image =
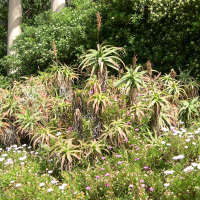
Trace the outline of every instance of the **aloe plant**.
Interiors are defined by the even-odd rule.
[[[54,64],[46,71],[50,73],[50,75],[48,80],[48,84],[51,85],[52,88],[56,86],[58,88],[60,97],[61,96],[64,96],[70,100],[72,100],[72,85],[73,81],[78,79],[78,75],[74,72],[74,70],[69,67],[65,65],[57,64],[59,63],[54,62]]]
[[[106,147],[106,145],[102,143],[102,141],[91,140],[91,141],[85,143],[85,157],[86,159],[90,157],[93,159],[97,158],[102,155],[102,151],[104,151],[108,153],[109,152]]]
[[[42,123],[45,116],[44,117],[39,109],[36,109],[39,111],[35,112],[29,107],[28,107],[24,109],[26,110],[22,110],[21,113],[17,113],[15,114],[17,121],[16,119],[16,123],[18,126],[18,132],[23,133],[28,133],[28,134],[30,137],[35,130],[38,125],[38,123]]]
[[[88,50],[85,54],[83,54],[80,58],[82,61],[79,66],[81,69],[82,70],[86,68],[88,68],[86,72],[87,74],[90,70],[91,72],[90,77],[91,77],[95,74],[93,73],[97,73],[97,78],[99,82],[101,85],[101,89],[104,90],[106,89],[108,79],[107,68],[108,67],[112,68],[118,71],[119,71],[120,67],[121,66],[117,63],[119,62],[123,64],[125,67],[125,65],[121,59],[119,57],[119,53],[118,55],[117,51],[121,51],[124,52],[124,49],[120,47],[115,47],[111,45],[105,45],[105,43],[100,44],[97,44],[97,50],[93,49]]]
[[[129,112],[132,118],[133,122],[137,121],[141,122],[142,118],[143,118],[147,115],[145,115],[147,111],[151,111],[151,109],[149,109],[147,105],[141,101],[139,102],[138,102],[132,105],[130,108]]]
[[[80,154],[81,154],[80,146],[78,145],[74,145],[73,142],[74,139],[72,138],[70,139],[60,139],[54,144],[50,150],[50,157],[56,157],[57,160],[55,164],[57,165],[60,160],[61,164],[61,170],[62,172],[65,168],[66,169],[70,171],[72,170],[73,162],[73,157],[79,160],[81,160]]]
[[[92,105],[94,112],[94,138],[96,138],[100,136],[103,129],[102,121],[101,116],[102,112],[103,113],[107,106],[112,104],[109,99],[105,93],[95,93],[97,94],[93,94],[88,100],[88,106]]]
[[[119,120],[113,120],[110,124],[109,126],[103,126],[105,127],[104,134],[103,132],[102,137],[103,137],[105,141],[105,139],[109,138],[112,144],[115,145],[120,145],[125,140],[127,140],[128,135],[129,131],[132,127],[126,123],[121,119],[117,119]]]
[[[34,133],[31,134],[33,135],[31,141],[32,143],[33,141],[33,148],[35,149],[36,144],[39,143],[43,144],[46,143],[50,148],[50,139],[57,139],[54,134],[55,134],[56,130],[54,127],[47,126],[49,125],[47,123],[45,127],[43,127],[39,125],[39,128],[36,129]]]
[[[130,68],[126,67],[127,72],[125,74],[121,79],[116,82],[115,81],[114,87],[118,87],[120,85],[125,83],[126,84],[125,87],[127,91],[129,91],[130,104],[136,103],[138,94],[138,90],[143,86],[145,85],[144,81],[143,80],[143,75],[147,72],[145,71],[139,71],[141,68],[141,66],[139,66],[135,69],[128,69]]]
[[[180,75],[178,75],[178,78],[181,83],[183,86],[183,88],[186,92],[188,96],[188,98],[194,98],[198,96],[199,94],[200,83],[192,77],[190,75],[191,70],[189,71],[181,71]]]
[[[167,84],[165,89],[164,90],[167,94],[171,95],[169,100],[173,103],[174,103],[178,104],[176,103],[180,100],[178,99],[183,99],[187,98],[187,95],[185,91],[182,86],[180,81],[173,80]]]
[[[153,91],[153,92],[150,96],[149,102],[150,100],[149,107],[153,109],[153,114],[149,122],[152,129],[156,129],[155,130],[158,134],[160,131],[159,116],[160,118],[161,109],[165,109],[170,106],[170,104],[168,100],[167,100],[170,96],[160,91]]]
[[[191,122],[192,118],[197,117],[199,117],[199,107],[200,109],[199,97],[196,98],[187,100],[184,100],[180,101],[181,106],[182,106],[179,111],[179,116],[182,121],[184,121],[186,126],[189,126],[190,122]]]

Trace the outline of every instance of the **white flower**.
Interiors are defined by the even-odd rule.
[[[163,129],[162,127],[162,131],[167,132],[168,130],[168,129],[164,127]]]
[[[39,152],[35,152],[35,155],[39,154],[37,153]]]
[[[168,146],[171,146],[171,144],[169,143],[165,144]]]
[[[31,146],[28,146],[27,149],[31,149]]]
[[[60,136],[61,134],[61,132],[57,132],[56,136]]]
[[[7,149],[8,153],[11,149],[11,147],[8,147]]]
[[[195,131],[195,132],[197,135],[200,131]]]
[[[185,133],[187,131],[185,129],[181,129],[182,133]]]
[[[13,164],[13,160],[10,158],[6,160],[8,161],[7,162],[3,164],[6,165]]]
[[[18,149],[17,153],[21,153],[20,149],[19,151]]]
[[[59,187],[60,190],[64,190],[66,188],[63,186],[64,185],[60,186]]]
[[[196,143],[194,142],[191,144],[196,145]]]
[[[52,180],[51,182],[52,184],[56,184],[60,181],[55,180]]]
[[[26,163],[22,162],[21,161],[20,165],[24,165]]]
[[[161,144],[165,144],[166,142],[165,141],[161,141]]]
[[[175,160],[181,159],[185,158],[184,155],[179,155],[172,158]]]
[[[29,152],[32,154],[35,152],[33,151]]]
[[[194,167],[198,166],[198,164],[196,163],[192,163],[190,164]]]
[[[180,134],[181,134],[183,133],[179,131],[175,131],[175,133]]]
[[[62,184],[63,187],[65,187],[69,184]]]
[[[38,185],[41,187],[42,187],[46,184],[43,182]]]
[[[7,157],[8,154],[2,154],[2,157]]]
[[[49,172],[48,170],[48,174],[50,174],[54,172],[50,170]]]
[[[0,151],[2,151],[2,148],[0,148]]]
[[[193,135],[193,133],[192,132],[188,132],[189,135]]]
[[[4,158],[0,158],[0,162],[6,159]]]
[[[188,146],[185,146],[185,148],[188,148]]]
[[[170,186],[170,183],[164,183],[164,187],[166,187]]]
[[[22,145],[21,147],[18,147],[18,149],[23,149]]]
[[[167,175],[175,173],[174,172],[172,169],[171,171],[169,170],[167,171],[165,171],[164,174]]]
[[[22,185],[22,184],[19,183],[14,186],[19,187]]]
[[[22,157],[21,157],[18,159],[22,161],[26,159],[26,156]]]
[[[194,168],[191,166],[187,167],[183,170],[185,172],[192,171]]]
[[[17,148],[17,145],[13,145],[10,147],[14,148]]]
[[[16,181],[10,181],[11,184],[15,182]]]
[[[190,140],[191,139],[186,139],[186,142],[189,142]]]
[[[50,188],[46,191],[48,192],[52,192],[54,190]]]
[[[22,147],[26,147],[27,145],[28,144],[23,144]]]

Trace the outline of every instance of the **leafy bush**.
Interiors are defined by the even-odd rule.
[[[99,1],[95,2],[89,1],[80,1],[74,0],[71,7],[65,8],[61,13],[54,13],[47,11],[35,17],[30,26],[27,24],[22,25],[23,33],[16,41],[16,43],[13,47],[18,54],[17,58],[8,56],[1,60],[1,64],[6,68],[10,67],[15,68],[20,65],[19,72],[27,75],[36,72],[39,66],[40,70],[46,69],[51,62],[49,51],[54,40],[58,49],[58,59],[63,63],[75,65],[75,62],[80,55],[88,49],[96,47],[96,20],[95,16],[97,11],[101,12],[102,20],[102,25],[99,33],[100,43],[106,41],[115,46],[124,47],[127,53],[122,58],[126,64],[131,64],[133,55],[136,54],[139,56],[139,63],[145,63],[147,59],[152,61],[153,68],[164,73],[169,71],[172,67],[178,72],[179,70],[192,69],[192,73],[195,77],[199,77],[199,64],[200,60],[199,45],[199,20],[198,16],[200,9],[198,0],[180,1],[173,0],[171,1],[156,1],[148,0],[144,1],[140,0],[128,0],[124,1],[114,0]]]
[[[51,58],[50,51],[52,48],[52,42],[55,41],[58,51],[58,60],[62,63],[70,64],[74,64],[77,59],[86,49],[92,47],[91,43],[94,41],[95,31],[92,27],[96,26],[95,19],[96,9],[93,5],[90,1],[84,5],[88,7],[84,11],[77,6],[77,10],[75,10],[70,7],[66,7],[62,12],[58,13],[54,13],[50,10],[45,12],[40,15],[35,17],[34,22],[32,27],[27,24],[23,24],[22,27],[23,33],[18,37],[17,41],[13,46],[18,56],[12,55],[7,56],[5,61],[3,61],[3,65],[10,68],[18,69],[18,73],[21,75],[28,75],[33,74],[37,72],[38,68],[43,71],[45,69],[52,63]],[[87,27],[91,27],[91,32]]]

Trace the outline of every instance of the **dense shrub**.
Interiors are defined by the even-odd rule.
[[[154,68],[163,73],[168,72],[172,67],[176,71],[188,69],[193,69],[191,73],[197,77],[199,76],[199,63],[200,59],[199,55],[199,13],[200,9],[198,0],[169,1],[165,0],[161,2],[149,0],[144,1],[138,0],[128,0],[124,1],[114,0],[98,1],[94,2],[88,1],[79,1],[75,0],[70,8],[65,8],[61,13],[53,13],[50,11],[45,12],[34,18],[31,24],[33,26],[28,26],[29,23],[23,25],[23,34],[19,36],[13,48],[18,54],[18,58],[10,57],[6,57],[0,62],[7,68],[20,66],[19,73],[28,75],[36,72],[39,66],[40,70],[46,69],[51,61],[49,50],[52,48],[52,41],[55,40],[58,50],[59,61],[69,64],[75,64],[80,54],[89,48],[94,48],[96,43],[96,13],[98,10],[101,14],[103,24],[100,31],[100,42],[106,41],[115,46],[120,46],[125,48],[127,53],[123,58],[126,64],[132,63],[132,58],[134,54],[138,54],[140,63],[145,63],[148,59],[152,61]]]
[[[92,43],[95,45],[93,41],[96,36],[95,29],[96,24],[95,19],[96,9],[90,1],[84,6],[88,8],[84,10],[80,9],[78,5],[76,10],[68,7],[60,13],[54,13],[50,10],[36,17],[32,27],[26,24],[22,24],[23,34],[18,37],[17,42],[13,46],[17,54],[17,58],[13,55],[11,56],[7,56],[3,63],[7,67],[18,68],[16,67],[20,66],[19,71],[21,75],[28,74],[36,73],[39,67],[42,71],[52,62],[51,60],[50,49],[52,49],[52,42],[55,41],[57,47],[58,53],[58,58],[60,62],[68,64],[72,62],[74,64],[78,57],[88,48],[90,48]],[[92,29],[88,29],[89,26]]]
[[[132,56],[136,53],[139,57],[140,62],[144,63],[147,59],[151,60],[158,71],[166,72],[170,70],[170,68],[175,68],[177,72],[180,68],[181,70],[194,68],[193,73],[198,74],[200,58],[199,55],[199,24],[198,26],[200,8],[198,0],[192,1],[153,1],[149,0],[143,1],[138,0],[118,1],[113,0],[111,4],[104,9],[108,12],[102,12],[104,29],[102,36],[106,36],[102,40],[107,40],[115,46],[124,46],[127,52],[126,62],[131,63]]]

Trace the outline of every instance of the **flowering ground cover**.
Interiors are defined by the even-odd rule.
[[[14,145],[1,151],[0,156],[0,175],[1,199],[198,199],[200,195],[199,182],[200,184],[200,152],[199,148],[200,142],[200,128],[187,130],[184,128],[177,129],[171,126],[171,129],[163,129],[161,137],[150,141],[147,137],[142,140],[136,137],[143,137],[144,133],[138,131],[138,136],[133,135],[133,137],[125,141],[121,147],[107,146],[109,153],[103,155],[90,164],[83,161],[78,165],[71,172],[67,171],[59,172],[59,168],[55,166],[55,159],[48,160],[44,159],[43,150],[35,151],[30,147],[25,144],[21,146]]]

